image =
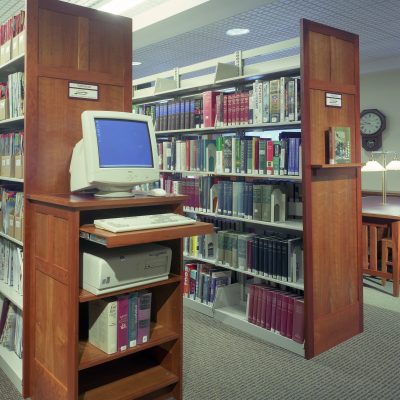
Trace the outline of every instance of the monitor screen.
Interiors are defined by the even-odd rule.
[[[95,125],[97,140],[99,159],[99,168],[124,168],[128,167],[135,168],[153,168],[153,163],[152,148],[150,138],[150,133],[146,122],[130,120],[102,118],[95,118]]]

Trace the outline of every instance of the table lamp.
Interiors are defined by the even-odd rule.
[[[387,195],[387,189],[386,172],[390,170],[400,170],[400,160],[398,160],[398,153],[391,151],[372,151],[370,157],[370,159],[361,169],[362,172],[382,172],[382,203],[386,205]],[[375,160],[375,156],[381,157],[382,160],[382,164]],[[394,158],[387,164],[387,157],[390,156]]]

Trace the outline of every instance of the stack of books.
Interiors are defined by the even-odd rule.
[[[0,345],[10,350],[15,352],[19,358],[22,358],[22,330],[23,326],[22,321],[22,312],[15,306],[6,298],[0,296]]]
[[[96,300],[89,303],[89,342],[107,354],[111,354],[120,351],[124,351],[139,344],[145,343],[149,341],[150,337],[151,305],[152,295],[150,291],[144,290],[145,291],[134,292],[128,295],[123,295],[116,297]]]

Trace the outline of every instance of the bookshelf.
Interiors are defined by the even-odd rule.
[[[24,330],[23,395],[34,400],[117,399],[157,399],[173,397],[178,400],[182,398],[182,308],[181,291],[182,237],[211,231],[211,225],[201,223],[185,228],[164,229],[160,232],[140,232],[111,236],[95,230],[92,225],[95,218],[100,218],[168,212],[182,213],[182,196],[169,196],[160,198],[96,199],[90,196],[70,195],[69,166],[73,146],[81,139],[81,113],[85,110],[131,111],[132,97],[132,19],[113,15],[55,0],[31,0],[27,2],[26,61],[26,107],[25,124],[27,133],[25,152],[25,210]],[[98,296],[79,288],[80,251],[87,245],[116,247],[155,242],[171,247],[173,255],[171,273],[167,280]],[[123,352],[107,355],[88,343],[88,308],[92,301],[138,290],[149,290],[152,294],[152,323],[149,341]],[[98,86],[100,95],[97,101],[68,97],[68,82],[79,82]]]
[[[23,364],[22,359],[18,357],[14,350],[10,350],[0,345],[0,367],[10,380],[14,384],[18,391],[22,393]],[[0,64],[0,82],[7,82],[9,75],[18,72],[24,72],[24,64],[25,60],[24,51],[22,50],[16,55],[12,55],[12,58],[8,61]],[[13,306],[22,313],[23,307],[23,297],[14,287],[2,280],[0,282],[0,295],[8,299]],[[24,131],[24,115],[0,120],[0,135],[15,131]],[[11,176],[3,175],[0,171],[0,185],[11,190],[20,191],[24,191],[24,179]],[[16,238],[4,232],[3,221],[2,223],[0,236],[10,242],[23,249],[23,241]],[[4,269],[6,265],[2,265],[1,268]]]
[[[161,212],[182,213],[183,196],[170,196],[163,198],[112,199],[100,200],[85,196],[53,195],[28,195],[28,201],[37,222],[33,226],[32,237],[41,237],[45,240],[33,240],[31,257],[35,262],[37,274],[36,281],[44,293],[40,301],[39,323],[44,332],[55,327],[67,342],[61,344],[55,334],[45,339],[37,333],[36,351],[39,357],[46,357],[49,348],[53,349],[55,360],[65,359],[67,364],[61,379],[71,373],[73,382],[66,381],[66,391],[63,398],[75,398],[77,392],[79,399],[107,399],[111,389],[113,399],[141,398],[163,398],[168,395],[178,399],[182,399],[182,301],[181,296],[182,238],[195,234],[206,234],[212,232],[212,225],[199,222],[193,225],[131,232],[116,234],[94,228],[90,223],[98,216],[124,216],[131,213],[140,214]],[[111,248],[158,242],[172,249],[171,271],[168,279],[96,296],[79,287],[79,253],[91,240],[95,240],[97,246]],[[102,298],[107,298],[144,289],[152,291],[152,322],[149,341],[121,352],[106,354],[88,342],[88,328],[87,315],[89,302]],[[65,384],[54,380],[52,387],[44,380],[35,383],[35,393],[39,393],[47,387],[44,399],[61,398],[58,392],[64,389],[56,386]],[[63,304],[70,304],[67,321],[59,311]],[[53,250],[67,243],[71,244],[59,254],[53,254]],[[49,273],[58,275],[58,280],[48,281]],[[41,376],[41,365],[36,365],[35,374]],[[59,371],[54,366],[54,377],[60,379]],[[42,260],[46,260],[47,266],[45,271],[40,265]],[[55,307],[46,304],[49,298],[54,302]],[[62,268],[58,264],[61,258],[65,263]],[[52,235],[53,229],[58,230],[58,235]]]
[[[297,176],[205,171],[190,168],[163,168],[164,176],[200,177],[212,177],[235,180],[240,178],[248,182],[283,182],[302,185],[303,221],[266,222],[205,211],[204,206],[187,206],[184,210],[198,215],[240,222],[258,229],[269,229],[301,235],[303,239],[305,282],[291,287],[304,292],[305,314],[305,343],[301,345],[251,324],[245,320],[244,304],[234,302],[234,296],[229,296],[231,303],[215,305],[211,308],[201,302],[184,298],[184,305],[213,316],[239,329],[301,355],[309,359],[361,332],[363,328],[361,268],[361,238],[359,108],[359,73],[358,36],[306,20],[301,20],[300,39],[294,39],[245,51],[238,51],[233,54],[134,80],[134,107],[168,100],[178,102],[181,97],[200,97],[204,91],[217,91],[229,88],[230,93],[256,80],[262,81],[301,75],[301,121],[287,121],[276,123],[239,124],[181,129],[161,130],[156,133],[160,140],[188,140],[216,134],[234,134],[243,138],[247,132],[255,132],[301,128],[301,173]],[[351,127],[352,164],[327,165],[325,130],[334,125]],[[342,106],[333,108],[325,104],[326,93],[333,93],[342,95]],[[273,53],[289,51],[298,48],[298,55],[280,58]],[[195,257],[190,260],[232,269],[227,266],[205,259]],[[218,289],[217,296],[224,297],[232,284]],[[250,62],[252,57],[266,58],[270,61]],[[215,68],[215,73],[202,74],[202,70]],[[342,233],[348,229],[352,239],[347,240]],[[192,74],[193,78],[186,78],[185,74]]]

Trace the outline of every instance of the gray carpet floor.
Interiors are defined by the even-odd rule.
[[[184,318],[184,400],[245,400],[314,399],[318,400],[355,399],[371,399],[400,400],[400,376],[399,372],[400,356],[400,317],[398,313],[369,305],[365,305],[365,332],[309,361],[284,350],[264,343],[194,311],[185,308]],[[0,400],[20,400],[22,399],[0,369]]]

